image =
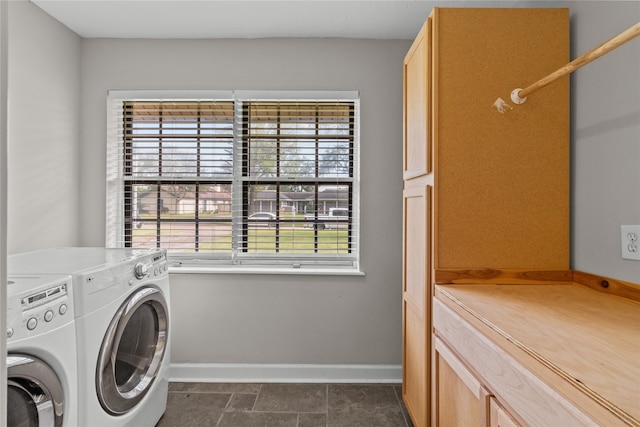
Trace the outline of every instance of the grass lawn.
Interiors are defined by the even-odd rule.
[[[279,252],[315,253],[315,234],[313,229],[281,229],[278,235],[279,248]],[[346,253],[348,249],[347,234],[347,230],[317,230],[317,252],[322,253]],[[248,252],[266,252],[271,253],[276,251],[276,230],[250,230],[246,244]]]
[[[286,228],[282,227],[277,233],[275,229],[249,229],[245,247],[248,252],[263,253],[276,253],[276,246],[280,252],[288,253],[315,253],[316,242],[315,241],[317,232],[317,253],[348,253],[348,235],[346,230],[317,230],[302,228]],[[200,251],[223,252],[231,252],[232,244],[232,237],[230,232],[208,234],[204,232],[200,234],[200,241],[199,245]],[[180,242],[179,246],[184,248],[185,244],[192,245],[194,239],[193,230],[163,229],[161,233],[161,238],[167,247],[171,247]],[[145,241],[155,241],[156,229],[133,229],[133,244],[141,243]]]

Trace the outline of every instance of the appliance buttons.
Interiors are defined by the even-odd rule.
[[[12,337],[14,333],[14,329],[10,327],[7,330],[6,335],[7,333],[7,338],[11,338]]]
[[[62,304],[59,308],[59,314],[62,315],[66,314],[67,310],[67,306],[66,304]]]
[[[37,326],[37,320],[35,317],[31,317],[27,322],[27,329],[30,330],[34,330]]]
[[[49,310],[45,312],[44,318],[45,322],[50,322],[53,318],[54,314],[52,310]]]

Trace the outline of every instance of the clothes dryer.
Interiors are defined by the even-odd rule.
[[[78,367],[78,423],[83,426],[128,426],[135,427],[154,426],[163,414],[166,407],[169,380],[170,310],[169,280],[165,250],[144,250],[93,248],[56,248],[48,250],[9,256],[8,270],[29,270],[40,258],[40,267],[49,272],[64,272],[71,274],[74,286],[75,320]]]
[[[77,367],[76,336],[74,317],[72,278],[67,275],[8,275],[7,293],[7,426],[74,427],[78,426],[77,415],[78,390]]]

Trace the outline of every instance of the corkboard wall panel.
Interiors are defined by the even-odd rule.
[[[518,268],[565,269],[569,267],[569,78],[564,78],[530,96],[528,102],[502,115],[491,105],[499,96],[507,100],[511,89],[526,86],[567,63],[569,59],[568,9],[437,9],[434,14],[434,55],[436,126],[436,163],[437,243],[436,268]]]

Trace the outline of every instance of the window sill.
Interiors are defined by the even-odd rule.
[[[269,274],[276,275],[319,275],[342,276],[363,276],[366,274],[362,271],[350,268],[329,268],[307,267],[302,266],[297,268],[276,266],[272,267],[264,266],[239,266],[229,265],[199,266],[181,265],[173,266],[169,265],[169,274],[248,274],[265,275]]]

